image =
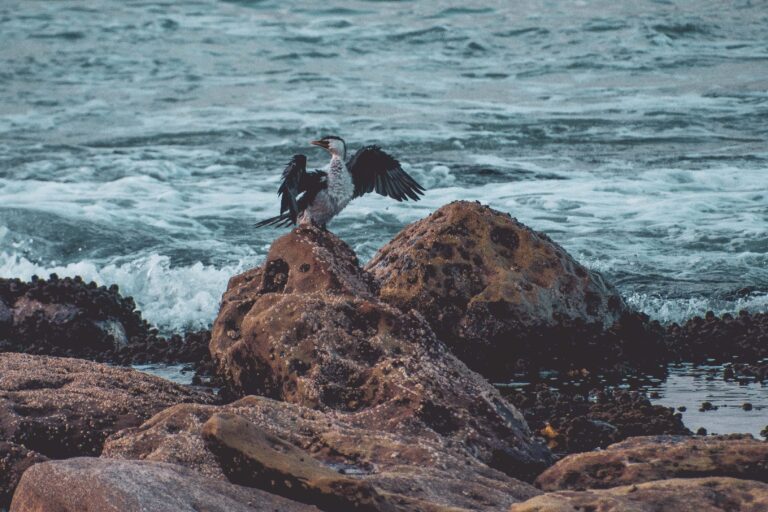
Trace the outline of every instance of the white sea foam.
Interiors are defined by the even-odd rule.
[[[734,315],[743,309],[752,313],[768,311],[768,294],[758,293],[732,300],[726,300],[701,297],[675,298],[667,298],[657,295],[652,295],[640,293],[631,293],[625,298],[629,306],[638,310],[663,323],[677,322],[682,323],[694,316],[702,316],[710,310],[718,316],[728,313]]]
[[[217,268],[199,263],[182,267],[172,267],[167,256],[151,255],[123,265],[108,264],[103,266],[87,260],[62,266],[46,266],[33,263],[26,258],[0,251],[0,277],[17,277],[28,281],[33,274],[46,278],[53,272],[62,277],[80,275],[85,281],[94,281],[100,285],[118,284],[122,295],[133,296],[144,319],[166,331],[181,331],[209,327],[218,311],[221,296],[230,277],[250,266],[242,262],[234,265]]]

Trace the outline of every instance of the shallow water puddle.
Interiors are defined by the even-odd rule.
[[[188,364],[159,364],[132,365],[132,367],[136,370],[165,379],[180,385],[191,385],[195,371],[190,368]]]
[[[682,412],[684,425],[694,432],[703,426],[709,434],[749,433],[760,439],[760,431],[768,426],[768,384],[750,381],[723,380],[721,366],[695,366],[689,363],[677,366],[670,366],[668,378],[657,383],[643,387],[649,394],[658,393],[658,398],[650,398],[653,404],[677,408],[686,407]],[[710,402],[716,409],[704,411],[700,410],[703,402]],[[751,410],[744,410],[744,404],[751,404]]]

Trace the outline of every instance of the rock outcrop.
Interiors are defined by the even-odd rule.
[[[37,463],[46,461],[48,458],[17,444],[0,441],[0,509],[7,508],[10,504],[13,493],[23,473],[31,466]]]
[[[667,327],[666,340],[669,351],[674,359],[697,362],[704,362],[711,358],[720,361],[728,361],[736,357],[740,364],[749,363],[756,369],[760,368],[759,362],[768,358],[768,312],[750,314],[743,310],[737,315],[725,314],[718,318],[713,312],[709,312],[703,317],[693,317],[681,325],[673,324]],[[763,380],[768,377],[768,373],[762,373],[758,371],[756,376]]]
[[[73,357],[120,364],[141,364],[151,362],[191,362],[199,369],[206,370],[210,362],[208,347],[209,331],[195,332],[163,338],[143,319],[132,298],[121,296],[117,286],[98,286],[95,282],[86,283],[80,277],[64,278],[52,274],[48,280],[34,277],[31,282],[0,278],[0,351],[28,353],[38,355]]]
[[[275,241],[263,266],[233,278],[223,298],[221,310],[212,330],[211,353],[225,379],[237,394],[259,394],[322,411],[345,413],[344,422],[371,431],[420,436],[454,443],[479,460],[514,476],[529,479],[551,460],[547,449],[534,441],[521,415],[486,381],[453,356],[435,336],[425,319],[415,311],[403,311],[378,300],[375,280],[358,266],[353,250],[331,233],[312,227],[300,227]]]
[[[627,308],[616,290],[599,275],[576,262],[565,250],[543,234],[535,232],[509,216],[476,203],[457,201],[441,208],[428,217],[410,225],[379,251],[366,267],[381,284],[381,299],[405,311],[416,309],[426,318],[437,335],[455,354],[472,368],[489,376],[505,376],[517,359],[537,355],[557,365],[557,358],[569,352],[569,344],[577,344],[572,353],[578,358],[600,357],[600,346],[590,347],[584,339],[593,338],[620,319]]]
[[[108,288],[91,283],[87,284],[79,278],[59,278],[53,273],[48,281],[36,278],[28,283],[15,279],[0,279],[0,349],[51,355],[76,357],[80,356],[94,358],[105,352],[114,352],[129,344],[131,339],[147,337],[150,328],[137,312],[132,299],[120,297],[117,286]]]
[[[333,411],[323,412],[262,397],[250,396],[225,406],[178,405],[161,412],[140,427],[119,432],[107,440],[102,457],[159,461],[186,466],[211,479],[227,480],[314,503],[324,503],[327,510],[356,510],[360,507],[371,507],[375,510],[440,510],[506,510],[511,504],[539,494],[537,489],[483,464],[449,439],[428,434],[414,435],[361,428],[348,423],[349,414]]]
[[[193,391],[165,380],[132,370],[116,368],[83,360],[7,353],[0,353],[0,439],[18,444],[52,458],[60,458],[84,455],[99,455],[105,438],[121,429],[139,425],[154,414],[172,405],[184,402],[213,403],[213,395]]]
[[[653,405],[645,395],[639,392],[610,389],[603,391],[590,392],[586,386],[581,390],[556,390],[545,384],[540,384],[529,388],[506,391],[503,395],[523,413],[530,428],[546,439],[551,450],[557,454],[584,452],[607,447],[629,437],[670,434],[683,436],[692,434],[683,424],[681,414],[668,407]]]
[[[768,482],[768,443],[744,436],[683,437],[679,436],[649,436],[631,438],[623,442],[612,445],[605,450],[571,455],[561,460],[538,477],[536,484],[546,491],[571,489],[576,490],[607,488],[658,480],[683,477],[730,477]]]
[[[94,458],[74,458],[37,464],[24,473],[17,490],[10,511],[15,512],[196,512],[320,512],[316,507],[298,503],[258,490],[209,479],[183,467],[154,462],[113,460]]]
[[[9,353],[0,353],[0,507],[6,507],[22,473],[33,464],[47,459],[100,454],[105,438],[121,429],[137,426],[154,414],[172,405],[183,402],[211,403],[215,401],[212,395],[191,390],[134,370],[115,368],[102,364],[76,359]]]
[[[508,512],[565,512],[584,511],[619,512],[760,512],[768,509],[768,483],[728,478],[714,478],[670,479],[600,490],[574,491],[561,491],[542,495],[523,503],[513,505]]]

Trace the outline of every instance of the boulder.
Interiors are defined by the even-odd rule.
[[[191,390],[162,379],[129,369],[116,368],[83,360],[8,353],[0,353],[0,439],[18,444],[52,458],[60,458],[84,455],[98,455],[107,436],[123,428],[137,426],[157,412],[177,403],[186,402],[213,403],[213,395]]]
[[[316,507],[298,503],[258,490],[234,485],[221,481],[208,479],[186,468],[157,462],[111,460],[95,458],[74,458],[61,461],[53,461],[35,465],[25,472],[15,494],[10,511],[17,512],[200,512],[320,512]]]
[[[620,319],[627,308],[618,292],[597,273],[579,264],[561,247],[548,237],[525,226],[509,216],[477,203],[456,201],[441,208],[426,218],[408,226],[378,252],[365,268],[379,281],[381,299],[405,311],[415,309],[425,317],[437,335],[458,357],[472,368],[494,378],[506,376],[516,359],[536,355],[553,363],[553,357],[567,353],[588,363],[598,355],[582,339],[596,336]],[[577,343],[577,350],[567,350],[570,343]]]
[[[53,274],[46,280],[33,276],[32,282],[23,282],[18,279],[0,279],[0,352],[19,352],[41,355],[76,357],[125,365],[155,362],[177,363],[181,362],[190,363],[205,374],[211,364],[208,346],[210,338],[209,331],[187,333],[183,336],[175,335],[166,338],[158,335],[157,330],[150,327],[137,310],[133,298],[121,296],[117,286],[98,286],[95,282],[86,283],[78,276],[61,278]]]
[[[706,478],[674,479],[656,481],[601,490],[573,491],[561,491],[542,495],[522,503],[513,505],[508,512],[569,512],[580,511],[619,512],[758,512],[768,510],[768,484],[753,481],[719,477]]]
[[[249,396],[230,404],[221,406],[181,404],[161,412],[140,427],[121,431],[110,438],[105,445],[102,457],[162,461],[186,466],[212,479],[226,480],[282,494],[296,500],[324,503],[332,510],[346,510],[358,506],[372,506],[377,510],[391,510],[393,506],[414,510],[505,510],[514,503],[541,493],[532,486],[486,466],[449,439],[428,434],[414,435],[361,428],[348,422],[349,414],[337,411],[323,412],[263,397]]]
[[[539,487],[548,491],[570,489],[576,490],[606,488],[651,481],[682,477],[701,477],[718,476],[739,478],[760,481],[768,483],[768,443],[756,440],[748,435],[698,437],[677,436],[651,436],[635,437],[610,446],[606,450],[571,455],[561,460],[539,476],[536,482]]]
[[[150,328],[137,312],[132,298],[121,298],[115,285],[108,288],[91,283],[87,284],[80,278],[59,278],[53,273],[48,280],[39,279],[35,276],[31,282],[23,282],[17,279],[0,279],[0,349],[50,355],[95,357],[105,352],[113,352],[127,345],[132,338],[147,337]]]
[[[0,441],[0,509],[6,509],[10,504],[13,493],[24,471],[34,464],[48,460],[48,458],[17,444]]]
[[[552,460],[547,449],[534,440],[522,416],[486,381],[455,358],[435,336],[427,322],[417,311],[403,311],[377,300],[375,281],[359,267],[353,251],[333,234],[315,227],[299,227],[275,241],[262,267],[232,278],[223,298],[221,309],[212,329],[211,352],[223,376],[237,395],[258,394],[327,412],[345,412],[344,422],[374,432],[388,432],[449,440],[479,460],[518,478],[532,478]]]

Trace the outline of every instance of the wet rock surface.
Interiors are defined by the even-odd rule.
[[[618,512],[759,512],[768,509],[768,484],[754,481],[719,477],[708,478],[670,479],[600,490],[572,491],[562,491],[546,494],[512,506],[508,512],[564,512],[585,511]]]
[[[52,458],[60,458],[84,455],[99,455],[105,438],[120,429],[139,425],[155,413],[171,405],[183,402],[195,402],[210,403],[214,401],[212,395],[194,391],[136,371],[111,367],[102,364],[76,359],[5,353],[0,355],[0,439],[18,444]]]
[[[94,458],[74,458],[63,461],[53,461],[36,465],[25,472],[16,493],[10,511],[15,512],[193,512],[201,511],[214,512],[318,512],[316,507],[298,503],[259,490],[208,479],[184,467],[154,462],[113,460]]]
[[[34,278],[31,282],[0,278],[0,351],[80,358],[125,365],[157,362],[166,363],[190,362],[205,375],[209,374],[210,360],[208,348],[211,333],[204,331],[163,337],[142,318],[132,298],[120,296],[117,285],[107,287],[85,282],[79,277],[60,278],[53,273],[49,279]]]
[[[477,203],[457,201],[443,207],[428,217],[409,226],[378,252],[366,267],[381,283],[381,299],[404,310],[415,309],[427,319],[439,338],[445,342],[455,354],[472,368],[492,377],[508,375],[518,360],[536,358],[551,361],[553,356],[566,354],[570,345],[581,339],[589,339],[595,346],[581,346],[593,356],[611,352],[612,345],[598,335],[616,322],[628,311],[617,291],[598,274],[585,268],[545,235],[532,230],[509,216]]]
[[[263,267],[233,277],[223,298],[221,310],[212,330],[211,351],[223,376],[237,394],[254,393],[324,411],[346,412],[346,421],[361,428],[414,435],[425,435],[455,443],[484,463],[521,478],[529,478],[549,463],[550,456],[546,448],[534,441],[521,415],[484,379],[455,358],[435,336],[426,321],[416,312],[404,312],[377,299],[374,280],[357,266],[357,260],[350,248],[331,233],[312,227],[299,227],[275,242]]]
[[[763,380],[765,376],[759,368],[764,367],[768,358],[768,313],[757,313],[753,314],[743,311],[736,315],[725,314],[719,317],[710,312],[703,317],[696,316],[681,325],[673,324],[667,328],[666,343],[672,359],[694,362],[703,362],[708,360],[729,361],[735,358],[745,371],[752,366]]]
[[[358,495],[383,510],[394,504],[409,510],[441,510],[444,506],[461,510],[506,510],[511,504],[539,494],[533,486],[510,477],[481,463],[449,440],[427,434],[415,435],[365,429],[349,423],[347,414],[333,411],[323,412],[262,397],[249,396],[224,406],[178,405],[161,412],[139,427],[122,431],[111,437],[105,445],[103,457],[163,461],[186,466],[212,479],[227,479],[299,499],[320,501],[331,507],[326,510],[345,510],[338,500],[352,507]],[[332,482],[342,485],[335,502],[328,495],[330,489],[337,489]],[[357,488],[361,493],[348,491]]]
[[[537,478],[536,485],[547,491],[571,489],[575,490],[607,488],[656,480],[683,477],[688,478],[718,476],[760,481],[768,483],[768,443],[756,440],[749,436],[733,435],[702,437],[661,436],[635,437],[609,447],[605,450],[571,455],[561,460]]]
[[[628,310],[614,288],[578,263],[549,238],[500,213],[475,203],[455,202],[403,230],[362,270],[352,249],[328,231],[303,226],[275,241],[263,266],[232,277],[213,330],[165,338],[143,321],[130,298],[121,298],[116,287],[104,288],[75,278],[22,281],[0,278],[0,351],[57,354],[125,364],[190,362],[199,371],[195,381],[221,384],[229,405],[214,405],[214,397],[141,374],[77,360],[0,353],[0,508],[26,470],[13,510],[189,510],[545,510],[762,510],[766,499],[766,444],[749,438],[692,438],[674,409],[652,405],[642,393],[619,390],[614,384],[658,371],[671,361],[726,362],[723,379],[764,380],[768,349],[768,314],[708,315],[666,327]],[[498,381],[514,377],[539,384],[501,394],[467,365]],[[103,458],[34,464],[47,459],[100,454]],[[558,457],[573,454],[539,475],[554,459],[544,440]],[[46,480],[59,478],[51,493],[44,489]],[[516,478],[534,480],[547,494]]]
[[[48,458],[17,444],[0,441],[0,509],[7,508],[10,504],[13,493],[24,471],[34,464],[48,460]]]
[[[544,383],[522,390],[506,390],[503,395],[522,411],[531,429],[546,440],[552,451],[558,454],[577,453],[605,447],[632,436],[671,434],[686,435],[692,434],[683,424],[679,414],[669,408],[652,404],[643,393],[613,389],[594,389],[588,392],[556,390]]]

